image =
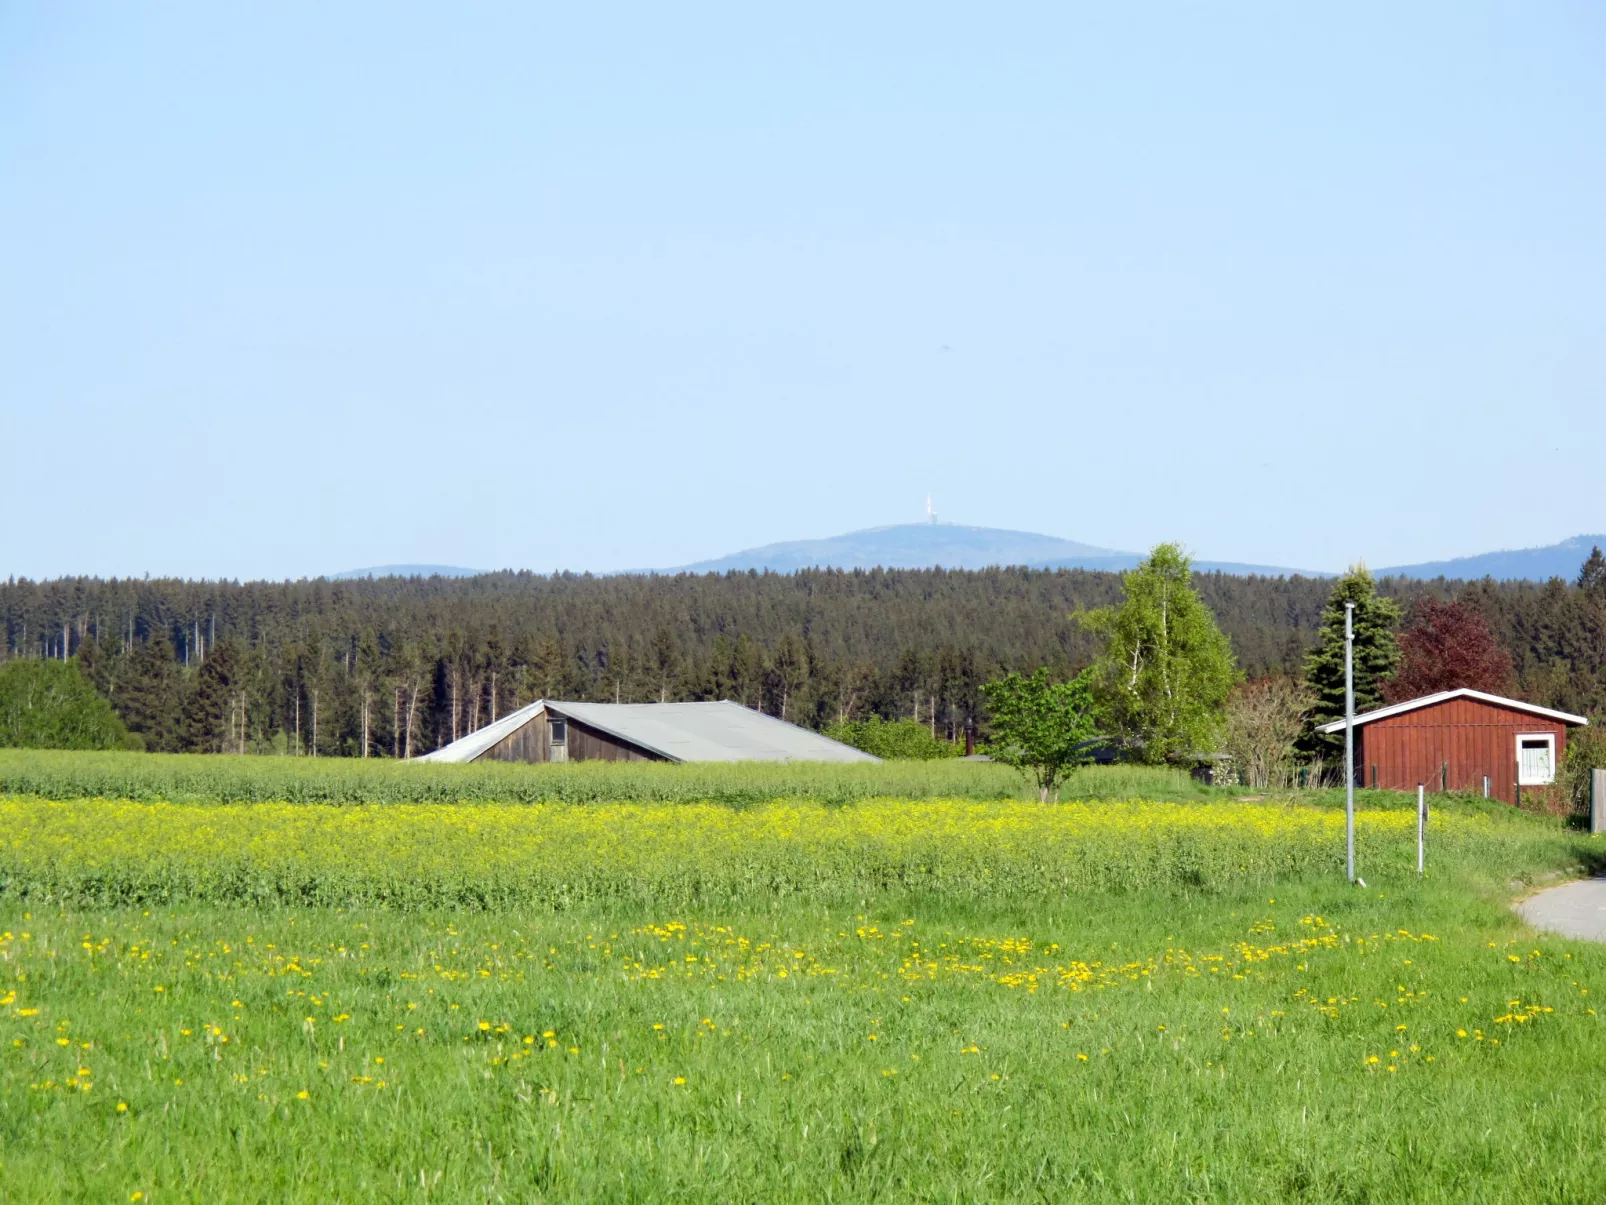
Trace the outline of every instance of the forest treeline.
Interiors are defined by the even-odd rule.
[[[465,579],[428,578],[243,583],[75,578],[0,583],[5,657],[77,657],[81,668],[148,748],[409,756],[439,746],[534,698],[645,701],[729,698],[814,728],[857,718],[916,719],[951,738],[981,714],[980,685],[1004,672],[1045,666],[1066,676],[1093,662],[1096,639],[1073,615],[1121,601],[1121,576],[1091,571],[933,569],[649,576],[500,573]],[[1606,623],[1593,596],[1572,583],[1383,581],[1378,591],[1407,605],[1424,593],[1474,606],[1510,653],[1522,697],[1575,712],[1606,706]],[[1240,671],[1251,677],[1300,673],[1333,583],[1329,579],[1249,577],[1204,572],[1193,582],[1231,642]]]

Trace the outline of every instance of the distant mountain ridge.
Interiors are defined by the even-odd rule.
[[[917,569],[937,567],[960,570],[977,570],[999,566],[1120,572],[1138,565],[1143,555],[1036,533],[945,523],[914,523],[876,527],[827,538],[779,542],[675,568],[626,571],[661,575],[716,573],[753,570],[789,573],[811,568],[866,569]],[[1476,580],[1487,576],[1499,580],[1574,580],[1594,546],[1606,547],[1606,534],[1579,535],[1546,547],[1499,551],[1434,562],[1393,566],[1373,571],[1379,576]],[[349,570],[327,576],[332,580],[390,577],[472,577],[489,571],[448,565],[396,564]],[[1194,570],[1237,575],[1331,577],[1333,572],[1211,560],[1193,560]]]
[[[949,569],[976,570],[997,566],[1118,571],[1134,567],[1143,559],[1140,554],[1105,548],[1036,533],[944,523],[917,523],[878,527],[822,539],[790,541],[744,550],[727,556],[652,573],[701,573],[757,570],[784,573],[819,567],[844,569],[945,567]],[[1228,562],[1194,561],[1196,571],[1240,574],[1330,576],[1324,573]]]
[[[1379,576],[1404,576],[1428,580],[1439,578],[1473,580],[1489,577],[1499,580],[1526,580],[1545,581],[1555,577],[1572,582],[1595,546],[1606,548],[1606,534],[1576,536],[1553,545],[1519,550],[1505,550],[1435,562],[1389,567],[1374,571]]]

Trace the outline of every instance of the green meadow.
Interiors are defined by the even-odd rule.
[[[157,763],[137,791],[8,795],[0,857],[0,1199],[20,1201],[501,1200],[1595,1201],[1606,1178],[1606,1046],[1595,1004],[1606,991],[1606,950],[1530,932],[1508,909],[1516,894],[1599,863],[1603,846],[1553,820],[1467,800],[1436,801],[1426,878],[1417,877],[1412,813],[1366,795],[1361,889],[1342,882],[1342,823],[1331,801],[1251,800],[1179,786],[1172,802],[926,797],[901,808],[878,792],[821,803],[613,798],[624,840],[582,824],[584,803],[475,803],[467,788],[427,806],[397,795],[382,807],[196,802],[207,763]],[[444,858],[462,880],[529,886],[454,900],[369,890],[388,863],[401,879],[439,875]],[[30,762],[31,784],[106,781],[102,767]],[[561,897],[541,887],[565,863],[607,888]],[[323,898],[283,888],[308,876],[346,886]],[[253,764],[212,771],[245,792]],[[272,777],[252,798],[283,799],[289,777]],[[244,872],[271,886],[254,896],[230,889]],[[740,868],[785,870],[785,890]]]

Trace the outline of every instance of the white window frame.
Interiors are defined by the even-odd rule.
[[[1554,784],[1557,770],[1555,746],[1556,742],[1555,733],[1518,733],[1515,739],[1515,747],[1517,766],[1517,780],[1519,786],[1537,786]],[[1523,746],[1525,741],[1544,741],[1548,745],[1550,776],[1542,780],[1532,780],[1523,775]]]

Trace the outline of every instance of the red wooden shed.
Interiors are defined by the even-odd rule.
[[[1515,803],[1519,788],[1552,784],[1565,751],[1567,729],[1587,724],[1587,718],[1465,688],[1429,695],[1355,716],[1355,765],[1357,785],[1410,791],[1422,783],[1430,790],[1482,792],[1487,775],[1489,796]],[[1343,735],[1344,720],[1319,726],[1319,732]]]

